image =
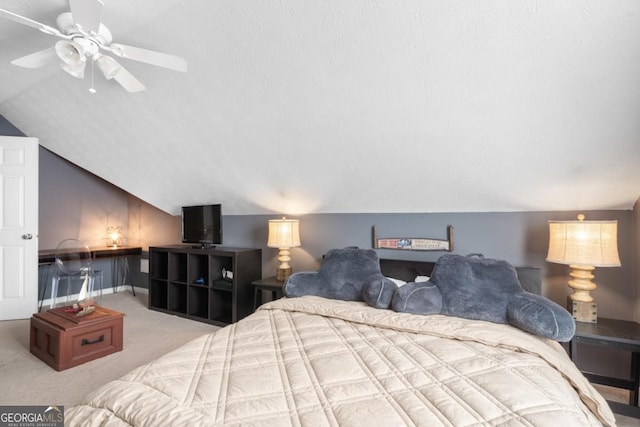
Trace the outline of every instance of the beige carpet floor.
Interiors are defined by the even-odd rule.
[[[0,321],[0,405],[63,405],[67,408],[79,403],[93,389],[109,381],[120,377],[134,368],[146,363],[195,338],[218,329],[214,326],[146,309],[148,295],[145,290],[137,291],[135,298],[129,289],[117,293],[104,295],[99,305],[125,313],[123,331],[124,335],[123,350],[104,357],[61,372],[56,371],[30,353],[29,346],[30,320]]]
[[[111,380],[116,379],[133,369],[152,360],[181,345],[206,333],[215,331],[218,327],[161,313],[147,309],[147,293],[143,290],[137,291],[135,298],[129,289],[114,294],[104,295],[100,305],[125,313],[124,324],[124,350],[58,373],[29,352],[29,320],[4,321],[0,323],[0,405],[63,405],[67,408],[77,404],[93,389]],[[607,399],[624,402],[628,399],[628,392],[613,388],[596,385],[596,387]],[[640,420],[616,415],[618,427],[640,427]]]

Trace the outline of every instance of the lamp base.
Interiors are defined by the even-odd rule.
[[[597,323],[597,304],[593,301],[590,302],[578,301],[571,299],[571,297],[567,297],[567,310],[571,313],[573,318],[578,322],[589,323]]]
[[[278,268],[276,271],[276,277],[277,281],[284,282],[286,282],[291,275],[292,273],[292,268],[290,267],[288,268]]]

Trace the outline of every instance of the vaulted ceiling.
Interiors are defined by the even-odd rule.
[[[169,213],[177,214],[181,205],[222,202],[225,214],[337,212],[447,212],[630,209],[640,194],[640,3],[636,0],[532,0],[528,1],[372,0],[335,1],[263,0],[105,0],[102,22],[110,29],[116,42],[178,55],[189,61],[187,74],[124,59],[117,59],[148,88],[142,93],[129,93],[96,71],[91,94],[91,72],[81,81],[64,72],[56,62],[37,70],[12,66],[9,61],[53,45],[57,38],[0,17],[0,113],[28,136],[38,137],[44,147]],[[3,0],[0,7],[54,27],[57,15],[70,9],[66,0]]]

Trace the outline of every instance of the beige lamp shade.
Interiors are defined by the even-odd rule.
[[[287,219],[283,217],[282,219],[274,220],[269,220],[269,229],[267,246],[275,248],[291,248],[300,246],[299,227],[299,220]]]
[[[617,221],[589,221],[580,220],[576,221],[549,221],[549,228],[550,236],[548,254],[546,260],[550,262],[569,265],[582,265],[598,267],[616,267],[621,265],[618,253],[617,242]]]
[[[269,229],[267,246],[279,249],[278,261],[281,261],[276,271],[276,278],[280,281],[286,281],[293,271],[288,262],[291,260],[289,248],[300,246],[299,227],[299,221],[284,218],[277,220],[269,220]]]
[[[549,230],[550,236],[548,254],[546,260],[555,263],[570,265],[571,270],[568,285],[573,291],[568,300],[568,305],[573,307],[574,318],[579,321],[596,322],[596,306],[590,293],[597,285],[591,280],[595,277],[592,273],[595,267],[616,267],[621,265],[617,247],[617,221],[584,221],[584,215],[580,214],[577,221],[549,221]]]

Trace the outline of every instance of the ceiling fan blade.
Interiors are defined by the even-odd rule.
[[[54,28],[49,26],[6,10],[0,8],[0,15],[8,19],[13,21],[39,30],[43,32],[48,34],[53,35],[64,38],[69,38],[68,36],[64,35]]]
[[[87,33],[91,32],[98,33],[100,25],[103,6],[103,0],[69,0],[70,8],[74,23],[82,28]]]
[[[122,66],[117,73],[113,78],[126,90],[133,93],[143,91],[145,90],[145,86],[129,72]]]
[[[26,68],[39,68],[48,64],[52,60],[57,58],[56,49],[52,47],[31,54],[11,61],[12,64],[18,66]]]
[[[108,50],[118,56],[129,59],[166,68],[177,71],[186,72],[188,67],[186,60],[180,57],[150,50],[130,46],[116,43],[113,43],[105,49]]]

